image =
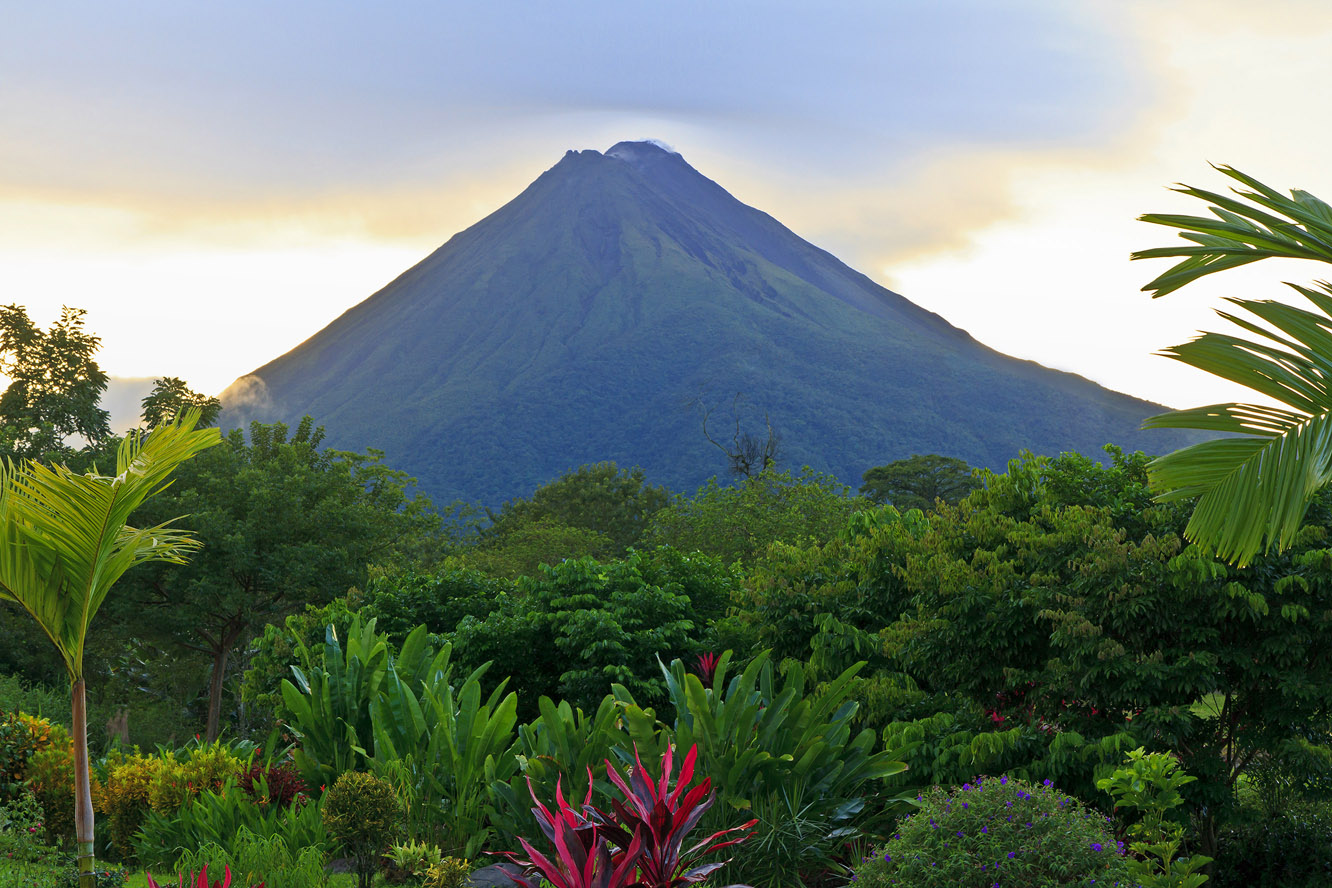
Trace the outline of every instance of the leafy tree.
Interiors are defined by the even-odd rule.
[[[927,455],[914,455],[910,458],[871,468],[864,473],[860,493],[877,503],[894,505],[901,513],[915,508],[926,512],[933,508],[937,499],[954,504],[980,486],[973,474],[973,468],[961,459],[931,454]]]
[[[368,586],[361,612],[367,618],[376,618],[378,630],[385,632],[391,641],[400,644],[417,625],[425,625],[432,634],[446,634],[454,631],[462,619],[469,616],[483,620],[496,609],[501,598],[514,592],[514,583],[466,566],[457,559],[445,563],[442,569],[431,575],[413,569],[376,576]]]
[[[591,713],[616,682],[645,704],[661,700],[664,692],[658,660],[694,652],[709,615],[718,613],[731,594],[735,578],[713,559],[686,557],[668,550],[651,553],[630,552],[623,560],[605,561],[583,558],[543,567],[536,575],[519,579],[512,593],[495,594],[493,610],[483,616],[464,615],[453,633],[442,636],[454,644],[455,660],[469,668],[494,660],[494,673],[509,676],[523,706],[533,713],[540,695],[564,700]]]
[[[602,554],[617,558],[640,540],[653,515],[669,503],[671,494],[663,487],[646,484],[643,469],[620,470],[613,461],[581,466],[538,488],[529,499],[518,499],[505,504],[488,533],[488,537],[501,539],[534,523],[545,522],[593,532],[604,536],[610,543],[610,549]]]
[[[142,417],[144,422],[151,427],[170,420],[177,415],[191,409],[197,410],[200,416],[199,427],[209,427],[216,423],[221,407],[220,399],[192,391],[184,380],[176,377],[164,377],[156,380],[150,393],[142,401]]]
[[[93,360],[101,339],[83,329],[85,310],[63,307],[60,319],[46,332],[32,322],[23,306],[12,304],[0,308],[0,370],[11,382],[0,398],[0,447],[12,457],[67,459],[75,451],[65,443],[67,437],[78,436],[90,447],[102,446],[111,436],[108,415],[99,405],[108,377]]]
[[[131,625],[142,625],[145,610],[152,615],[147,628],[155,637],[207,655],[211,662],[207,735],[210,741],[218,735],[224,681],[232,654],[261,627],[311,604],[323,604],[365,582],[370,561],[390,561],[399,549],[430,533],[437,522],[426,499],[409,497],[410,478],[382,464],[378,451],[359,454],[319,448],[324,434],[307,416],[290,435],[285,425],[251,425],[248,445],[239,430],[233,430],[222,445],[183,469],[176,484],[153,504],[156,514],[189,516],[183,522],[207,544],[202,554],[180,572],[146,571],[133,585]]]
[[[1001,770],[1050,780],[1086,798],[1094,798],[1093,770],[1137,746],[1172,751],[1199,780],[1190,799],[1207,810],[1202,820],[1209,850],[1211,822],[1231,804],[1237,779],[1256,761],[1289,746],[1296,727],[1325,724],[1332,707],[1332,560],[1327,527],[1329,504],[1319,501],[1314,518],[1287,554],[1261,557],[1244,570],[1222,563],[1181,538],[1187,515],[1183,503],[1155,504],[1147,479],[1147,457],[1111,451],[1115,463],[1107,468],[1081,456],[1016,461],[959,504],[916,519],[857,515],[848,532],[816,549],[780,549],[755,572],[750,610],[764,626],[760,641],[780,640],[793,655],[831,658],[826,670],[862,657],[856,645],[875,645],[876,693],[889,701],[893,721],[884,728],[891,745],[920,741],[910,761],[916,774],[941,783]]]
[[[0,467],[0,598],[17,603],[33,617],[58,650],[71,682],[75,763],[76,831],[81,888],[93,888],[93,818],[89,769],[83,654],[92,622],[114,584],[133,566],[150,562],[180,563],[200,545],[187,531],[168,526],[169,522],[138,528],[127,525],[130,517],[146,500],[160,493],[180,464],[220,441],[217,432],[193,429],[196,417],[190,414],[145,436],[133,435],[123,441],[118,451],[115,477],[76,473],[64,466],[48,467],[34,461]]]
[[[584,557],[607,558],[612,556],[615,546],[605,534],[584,527],[572,527],[548,518],[540,518],[527,522],[512,522],[504,533],[487,538],[459,556],[468,565],[491,575],[511,579],[535,575],[541,565],[556,565],[566,560]]]
[[[819,474],[806,467],[799,476],[767,470],[730,486],[721,486],[713,478],[691,498],[679,498],[655,515],[644,540],[650,545],[668,545],[684,551],[696,551],[720,557],[726,562],[752,562],[774,542],[803,543],[830,539],[846,526],[849,515],[867,505],[865,500],[849,496],[849,489],[830,476]]]
[[[1221,311],[1220,315],[1254,338],[1208,332],[1163,354],[1247,387],[1282,406],[1230,403],[1172,412],[1149,419],[1144,427],[1197,429],[1228,434],[1174,452],[1155,461],[1150,470],[1153,485],[1170,501],[1198,499],[1184,535],[1242,567],[1265,549],[1283,550],[1293,545],[1310,500],[1332,477],[1332,399],[1325,380],[1332,371],[1332,285],[1322,282],[1313,287],[1290,285],[1313,305],[1311,310],[1266,300],[1229,299],[1267,326]],[[1178,229],[1189,245],[1151,249],[1132,254],[1134,259],[1184,257],[1143,288],[1158,298],[1208,274],[1272,257],[1300,258],[1332,263],[1332,207],[1310,194],[1296,189],[1287,197],[1231,167],[1215,168],[1252,190],[1232,189],[1241,199],[1190,187],[1175,190],[1210,203],[1215,218],[1151,213],[1142,220]]]
[[[267,624],[252,642],[240,687],[241,703],[247,708],[241,721],[248,723],[253,733],[265,733],[272,725],[281,705],[281,682],[292,676],[291,667],[299,664],[299,651],[302,644],[307,651],[317,651],[324,642],[328,628],[332,627],[338,638],[348,638],[348,630],[365,600],[360,590],[351,589],[346,596],[337,598],[322,606],[308,605],[302,610],[288,615],[284,620]]]

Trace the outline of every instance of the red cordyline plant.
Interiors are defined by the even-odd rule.
[[[706,652],[697,656],[695,662],[695,672],[700,678],[705,687],[710,687],[713,683],[716,668],[718,661],[717,655],[712,652]]]
[[[224,878],[219,882],[209,883],[207,876],[207,867],[206,865],[196,874],[190,874],[188,882],[185,873],[179,875],[177,888],[229,888],[231,881],[231,875],[229,866],[224,868]],[[149,873],[145,873],[149,888],[164,888],[157,883]],[[251,888],[264,888],[264,883],[262,882]],[[169,884],[165,888],[169,888]]]
[[[580,813],[565,801],[557,780],[556,809],[553,813],[537,799],[529,781],[529,790],[537,806],[532,810],[542,830],[557,850],[554,861],[537,851],[524,839],[518,839],[529,859],[508,855],[529,873],[509,876],[525,888],[537,888],[537,873],[558,888],[676,888],[701,882],[729,861],[698,863],[702,857],[747,839],[757,820],[715,833],[685,849],[684,840],[715,801],[709,777],[690,789],[697,752],[696,746],[690,748],[673,791],[670,787],[673,753],[669,747],[662,756],[660,780],[652,781],[635,750],[635,768],[627,779],[606,760],[607,776],[626,798],[612,801],[609,814],[591,805],[592,781],[589,768],[589,787]]]

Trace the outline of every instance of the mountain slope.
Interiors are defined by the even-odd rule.
[[[384,449],[390,464],[409,470],[438,502],[459,497],[491,503],[526,492],[573,466],[600,460],[643,466],[651,480],[685,491],[726,468],[720,453],[702,435],[699,406],[714,408],[708,431],[727,441],[736,427],[731,405],[739,391],[741,429],[761,434],[765,412],[782,437],[784,463],[831,471],[854,486],[866,468],[917,453],[935,452],[998,468],[1024,448],[1050,453],[1073,449],[1096,455],[1106,441],[1160,452],[1178,445],[1178,434],[1136,431],[1142,418],[1162,408],[988,349],[948,322],[875,283],[735,198],[675,155],[650,143],[621,143],[606,152],[570,152],[510,203],[471,227],[301,345],[238,381],[223,395],[226,424],[316,417],[336,447]]]

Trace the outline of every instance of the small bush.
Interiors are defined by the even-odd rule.
[[[138,754],[127,756],[115,751],[108,758],[106,783],[99,810],[108,815],[108,828],[112,845],[124,860],[133,860],[135,835],[142,825],[144,818],[151,808],[151,796],[162,770],[162,759]]]
[[[0,805],[0,857],[7,865],[26,864],[53,864],[58,856],[57,850],[43,843],[45,815],[40,805],[30,791]]]
[[[235,850],[236,836],[245,830],[260,838],[280,837],[290,848],[315,848],[322,854],[330,844],[318,804],[311,801],[299,802],[288,807],[256,804],[255,800],[229,781],[220,791],[205,791],[175,812],[165,813],[149,811],[135,840],[135,853],[142,864],[155,866],[174,865],[182,852],[215,843],[230,853]]]
[[[63,847],[72,845],[75,839],[74,790],[75,763],[72,741],[62,727],[52,725],[52,746],[36,752],[29,758],[26,767],[27,784],[46,814],[46,842]],[[96,775],[91,775],[91,790],[94,807],[101,807],[103,787]]]
[[[287,888],[321,888],[328,883],[323,857],[318,848],[293,848],[279,836],[259,837],[243,827],[236,835],[230,849],[210,843],[182,856],[177,865],[181,871],[197,872],[209,869],[218,874],[229,868],[234,883],[243,886],[261,886],[265,884]]]
[[[280,764],[266,767],[255,761],[246,772],[242,773],[237,782],[238,787],[249,795],[259,804],[273,804],[283,806],[290,806],[305,799],[308,789],[295,766],[291,764]]]
[[[1251,823],[1228,826],[1219,832],[1213,884],[1219,888],[1318,888],[1332,884],[1332,807],[1305,804],[1271,817],[1263,817]]]
[[[1131,885],[1129,867],[1105,817],[1047,785],[1034,786],[1012,778],[981,778],[948,792],[936,786],[920,798],[919,810],[899,823],[896,834],[855,871],[856,888],[990,888],[994,885],[1045,888],[1056,886]]]
[[[390,841],[402,818],[402,806],[389,783],[369,773],[349,771],[342,774],[324,796],[322,811],[323,820],[330,837],[340,842],[345,850],[355,860],[359,888],[368,888],[382,853],[388,848]]]
[[[23,781],[27,761],[34,750],[31,736],[26,726],[19,720],[19,713],[0,711],[0,804],[20,797],[23,792]]]
[[[150,792],[150,803],[153,810],[163,813],[177,810],[204,791],[219,791],[227,780],[235,777],[245,770],[245,763],[221,741],[194,746],[182,752],[163,756],[160,770]]]
[[[469,861],[454,857],[446,857],[430,866],[425,875],[422,888],[463,888],[471,872],[471,866]]]
[[[437,845],[409,840],[405,842],[394,842],[384,857],[384,876],[387,883],[397,885],[412,881],[419,882],[433,866],[442,862],[442,851]]]

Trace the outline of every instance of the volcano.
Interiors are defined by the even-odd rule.
[[[855,487],[865,469],[918,453],[939,453],[998,470],[1025,449],[1048,454],[1076,450],[1098,458],[1105,443],[1163,453],[1191,440],[1182,433],[1138,430],[1143,418],[1166,408],[1105,389],[1081,377],[1001,354],[800,238],[767,214],[742,203],[669,150],[653,142],[622,142],[605,151],[570,151],[511,202],[461,233],[299,346],[240,379],[223,393],[224,427],[314,417],[334,447],[384,450],[386,463],[409,472],[437,503],[457,498],[491,505],[522,494],[578,465],[605,460],[643,468],[649,480],[683,492],[728,469],[725,453],[738,437],[780,435],[779,466],[827,471]]]

